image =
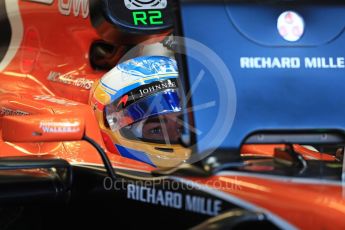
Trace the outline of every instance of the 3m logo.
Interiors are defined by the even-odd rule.
[[[124,0],[125,6],[130,10],[143,10],[160,9],[165,9],[167,6],[167,0]]]
[[[58,5],[60,13],[64,15],[71,15],[72,10],[75,17],[77,17],[81,14],[83,18],[87,18],[89,15],[89,0],[59,0]]]

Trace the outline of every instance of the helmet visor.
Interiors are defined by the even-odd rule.
[[[179,115],[175,115],[182,111],[181,110],[180,102],[177,90],[175,89],[169,89],[141,99],[131,104],[126,107],[122,101],[117,101],[105,107],[105,113],[107,122],[114,133],[122,129],[122,133],[127,133],[126,137],[130,136],[132,137],[150,140],[164,141],[168,136],[172,136],[174,135],[169,135],[170,131],[174,129],[169,126],[174,123],[172,121],[178,122]],[[163,128],[166,123],[167,127]],[[164,138],[158,138],[159,136]],[[160,124],[161,128],[158,127]]]

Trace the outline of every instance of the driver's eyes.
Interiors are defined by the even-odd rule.
[[[163,133],[162,132],[162,131],[160,127],[158,127],[156,128],[150,129],[150,134],[155,134],[155,135]]]
[[[149,130],[150,134],[157,135],[162,134],[162,128],[160,127],[155,127],[157,128],[153,128]],[[182,133],[183,129],[183,127],[178,127],[180,128],[176,128],[176,130],[178,134]]]

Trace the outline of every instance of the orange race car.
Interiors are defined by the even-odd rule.
[[[264,228],[269,229],[345,229],[345,202],[342,182],[343,158],[343,145],[322,145],[292,142],[257,144],[244,141],[240,150],[217,148],[207,155],[199,154],[198,144],[188,144],[188,133],[198,133],[198,119],[193,123],[193,114],[198,108],[189,109],[185,106],[194,99],[193,84],[184,84],[187,78],[179,57],[179,42],[170,35],[178,34],[179,14],[179,6],[173,0],[0,0],[0,116],[1,122],[0,157],[0,229],[40,229],[83,228],[128,227],[218,229]],[[217,115],[205,111],[206,116],[213,117]],[[201,143],[212,142],[212,138]]]

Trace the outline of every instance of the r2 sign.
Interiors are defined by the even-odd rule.
[[[150,11],[133,11],[132,13],[134,24],[135,25],[137,26],[142,25],[148,25],[152,26],[157,25],[161,25],[164,23],[162,17],[162,12],[158,10],[152,10]]]

